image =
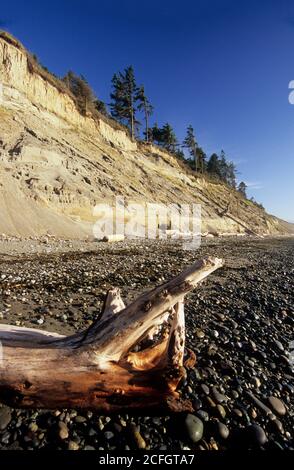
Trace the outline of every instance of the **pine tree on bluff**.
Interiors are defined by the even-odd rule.
[[[148,143],[150,138],[149,119],[149,118],[152,114],[154,109],[147,97],[145,93],[145,91],[144,86],[142,86],[137,90],[136,101],[138,101],[139,102],[138,107],[139,110],[144,112],[145,120],[145,131],[144,133],[146,142]]]
[[[228,185],[236,189],[236,167],[234,163],[227,160],[224,151],[222,151],[219,157],[216,153],[212,154],[207,164],[207,172],[228,184]]]
[[[71,70],[66,73],[62,80],[64,81],[67,87],[71,92],[72,90],[72,86],[74,79],[76,76]]]
[[[135,136],[135,126],[139,124],[136,120],[136,109],[137,111],[136,103],[138,99],[138,88],[135,79],[134,70],[132,66],[128,66],[125,70],[114,75],[112,81],[112,92],[110,96],[112,101],[110,105],[111,109],[111,113],[113,117],[123,123],[127,123],[130,129],[132,140]]]
[[[127,105],[129,112],[129,117],[131,129],[131,134],[133,140],[136,132],[134,131],[136,122],[135,115],[136,110],[135,105],[135,103],[137,99],[137,93],[138,89],[136,85],[133,67],[131,66],[125,70],[125,77],[126,99]]]
[[[228,174],[228,167],[226,159],[225,153],[222,149],[219,157],[218,158],[219,173],[222,180],[227,182]]]
[[[110,96],[113,101],[110,103],[111,113],[114,118],[122,122],[129,117],[127,112],[126,105],[126,96],[125,98],[126,93],[124,81],[124,76],[120,71],[118,74],[114,74],[112,81],[112,88],[113,90]]]
[[[81,101],[81,105],[84,109],[84,112],[86,115],[89,110],[90,112],[91,105],[94,101],[94,94],[85,77],[81,76],[79,81],[77,85],[79,89],[79,94]]]
[[[79,109],[85,116],[89,111],[93,111],[93,105],[95,98],[94,94],[85,77],[76,75],[70,70],[63,79],[69,89],[74,96]]]
[[[96,98],[94,101],[94,105],[96,110],[102,114],[106,116],[108,115],[108,110],[107,112],[106,104],[102,101],[100,99]]]
[[[105,115],[108,115],[105,103],[96,97],[93,91],[84,76],[77,76],[74,72],[70,71],[64,76],[63,80],[67,87],[75,97],[75,101],[77,105],[80,112],[85,115],[89,112],[94,113],[97,111]]]
[[[167,123],[161,128],[158,127],[157,123],[155,123],[153,127],[151,129],[152,140],[154,141],[160,146],[171,152],[175,153],[176,155],[176,149],[178,145],[177,139],[174,131],[172,127],[169,123]],[[182,154],[178,154],[181,156],[182,158]]]
[[[235,189],[236,189],[236,167],[234,163],[232,162],[228,162],[227,165],[227,176],[226,181],[228,185]]]
[[[202,174],[206,171],[207,168],[206,155],[202,148],[201,147],[197,147],[196,151],[197,153],[197,158],[199,170]]]
[[[222,149],[219,161],[220,170],[221,178],[224,181],[230,186],[234,188],[236,188],[236,167],[234,163],[227,160],[226,156],[224,151]]]
[[[222,175],[221,174],[220,166],[219,157],[216,153],[213,153],[210,158],[207,165],[207,169],[208,173],[209,173],[216,177],[221,178]]]
[[[174,131],[172,127],[169,123],[166,123],[161,130],[161,134],[162,144],[167,150],[175,153],[177,145],[177,139]]]
[[[246,186],[245,182],[241,181],[238,186],[238,191],[241,193],[244,198],[247,198],[246,189],[247,191],[247,184]]]
[[[198,155],[197,150],[198,146],[192,125],[189,125],[187,129],[187,133],[182,145],[183,147],[188,149],[190,154],[193,159],[194,163],[194,168],[196,172],[197,172],[199,168],[198,161]]]
[[[149,138],[150,140],[155,142],[159,145],[163,144],[162,143],[162,132],[157,123],[156,122],[150,130],[149,128]]]

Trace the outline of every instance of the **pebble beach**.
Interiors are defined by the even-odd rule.
[[[259,238],[250,237],[204,240],[196,251],[183,250],[181,241],[126,241],[115,244],[47,239],[38,240],[0,239],[0,323],[31,327],[67,334],[87,328],[98,316],[108,289],[114,286],[121,289],[123,299],[127,303],[143,292],[174,276],[196,260],[208,256],[216,256],[225,259],[225,266],[214,273],[187,297],[185,304],[186,332],[186,345],[196,354],[196,365],[187,374],[180,387],[181,396],[193,403],[194,413],[160,415],[149,412],[134,413],[127,411],[123,414],[106,416],[92,410],[29,410],[13,409],[0,403],[0,449],[100,450],[104,451],[142,449],[154,451],[264,449],[294,449],[294,261],[294,238]]]

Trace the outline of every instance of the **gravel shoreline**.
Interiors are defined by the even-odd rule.
[[[294,238],[238,239],[205,240],[196,252],[182,250],[180,242],[124,242],[113,245],[91,242],[72,242],[49,240],[0,240],[0,322],[40,328],[66,334],[85,328],[97,317],[107,291],[112,286],[120,286],[124,300],[129,301],[139,294],[177,273],[196,259],[209,255],[223,257],[227,263],[224,268],[214,273],[186,299],[186,345],[195,352],[197,359],[196,367],[190,370],[181,388],[182,397],[191,399],[195,413],[160,416],[152,416],[148,413],[139,415],[129,413],[107,416],[92,411],[66,410],[15,410],[0,404],[0,449],[49,449],[124,450],[141,448],[153,450],[248,449],[254,448],[277,449],[293,449],[294,399],[294,368],[289,354],[294,336]]]

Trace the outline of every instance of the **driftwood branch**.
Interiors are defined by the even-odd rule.
[[[48,408],[71,407],[99,409],[104,412],[116,411],[125,407],[134,409],[142,407],[184,409],[188,405],[181,402],[177,389],[184,372],[185,325],[184,320],[184,296],[206,277],[223,265],[222,260],[215,258],[208,258],[197,262],[173,279],[140,296],[128,306],[124,305],[118,289],[112,289],[108,294],[100,318],[85,331],[67,337],[49,332],[28,328],[21,328],[9,325],[0,325],[0,340],[2,344],[2,360],[0,364],[0,401],[19,407],[43,407]],[[170,322],[169,332],[165,327],[158,340],[150,346],[144,348],[144,340],[155,335],[168,318]]]

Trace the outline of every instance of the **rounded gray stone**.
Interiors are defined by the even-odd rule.
[[[272,396],[271,395],[268,399],[268,401],[273,411],[282,416],[286,414],[286,408],[283,402],[279,398]]]
[[[186,417],[185,421],[185,425],[188,436],[191,441],[195,443],[201,440],[203,435],[204,428],[203,423],[197,416],[190,414],[189,413]]]

